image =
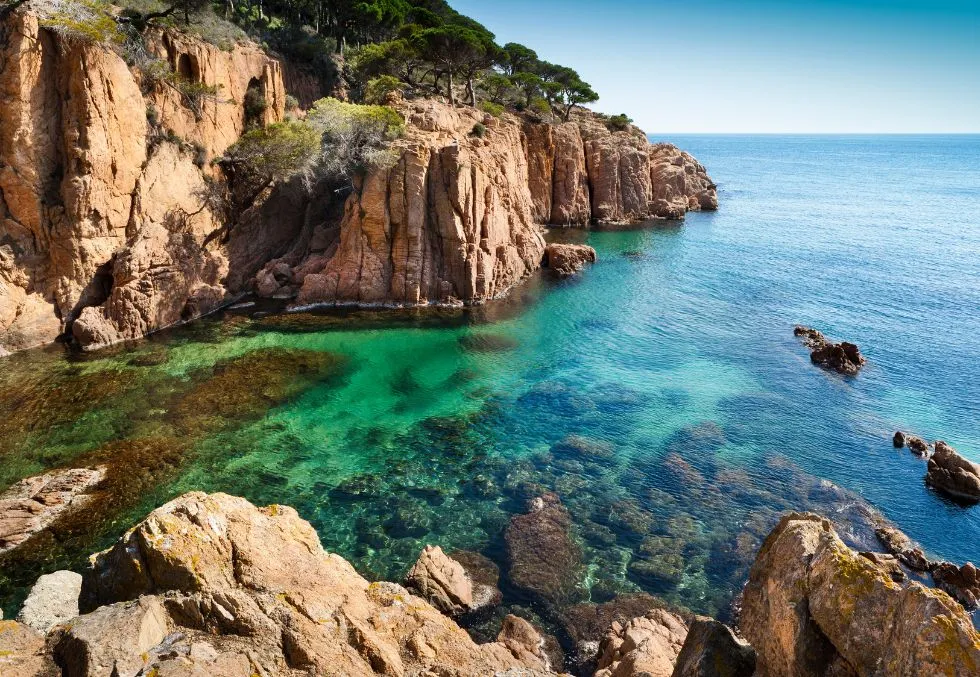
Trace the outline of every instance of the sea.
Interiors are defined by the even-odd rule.
[[[103,464],[109,475],[99,499],[51,532],[0,558],[0,607],[9,619],[38,575],[62,568],[83,569],[88,554],[105,547],[153,508],[186,491],[229,492],[262,504],[289,504],[315,526],[326,549],[341,554],[369,579],[401,580],[425,544],[482,553],[500,568],[505,609],[523,609],[556,628],[566,608],[644,592],[693,611],[731,618],[756,551],[782,513],[808,509],[827,515],[855,547],[874,548],[873,525],[892,522],[938,559],[980,562],[980,507],[954,502],[925,484],[926,461],[891,445],[896,429],[952,444],[965,457],[980,463],[980,136],[711,136],[666,137],[701,160],[718,186],[720,209],[628,228],[549,231],[549,239],[592,244],[599,261],[576,277],[561,282],[539,274],[498,302],[467,310],[287,313],[258,302],[128,345],[83,356],[56,345],[0,360],[0,489],[48,469]],[[576,585],[558,600],[510,584],[507,575],[510,519],[547,491],[556,494],[570,515],[570,536],[581,550],[581,562],[567,562]],[[859,345],[868,363],[854,378],[821,370],[792,333],[798,323]]]

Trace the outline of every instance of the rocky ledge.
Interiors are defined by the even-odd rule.
[[[504,675],[556,675],[543,636],[527,619],[506,615],[496,640],[480,645],[431,602],[454,614],[469,613],[483,600],[495,605],[494,596],[478,593],[466,568],[435,547],[427,547],[407,578],[410,589],[394,583],[365,581],[343,558],[324,551],[312,527],[287,506],[256,507],[243,499],[221,494],[188,493],[156,510],[109,549],[94,556],[83,575],[42,576],[18,619],[0,623],[0,671],[5,677],[118,675],[225,676],[330,674],[451,676]],[[980,638],[963,609],[945,593],[914,582],[896,583],[881,567],[845,546],[827,521],[813,514],[791,514],[784,518],[763,544],[745,590],[741,629],[751,646],[730,628],[709,618],[689,617],[654,605],[631,619],[613,621],[600,645],[594,674],[603,677],[767,676],[977,674],[980,669]],[[531,513],[538,522],[563,520],[555,501],[542,501]]]

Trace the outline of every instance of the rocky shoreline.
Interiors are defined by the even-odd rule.
[[[22,8],[3,16],[0,83],[0,211],[3,215],[0,255],[0,355],[62,339],[89,350],[137,338],[205,315],[253,291],[260,297],[286,299],[296,306],[389,307],[478,304],[504,296],[545,263],[544,227],[633,222],[651,218],[682,218],[688,210],[717,209],[717,190],[702,164],[670,144],[651,144],[636,127],[612,128],[602,116],[578,109],[565,121],[546,122],[532,115],[503,112],[497,117],[470,106],[453,106],[434,99],[391,100],[406,126],[403,137],[394,142],[395,166],[372,170],[357,179],[348,195],[320,186],[308,191],[296,181],[280,182],[261,193],[224,236],[225,216],[203,196],[222,173],[214,163],[249,127],[244,95],[251,91],[266,103],[260,122],[266,126],[286,119],[283,63],[245,40],[226,51],[178,30],[151,28],[142,36],[148,56],[189,78],[187,85],[221,93],[192,105],[174,89],[154,82],[107,45],[70,40],[45,27],[44,17]]]
[[[844,545],[828,520],[810,513],[788,513],[767,537],[751,569],[736,631],[711,619],[668,608],[655,600],[616,600],[584,632],[583,643],[595,652],[566,664],[549,637],[527,620],[512,614],[502,618],[496,640],[477,644],[454,620],[500,603],[500,594],[469,558],[467,566],[435,547],[426,547],[403,584],[366,581],[342,558],[324,551],[314,530],[291,508],[275,505],[264,508],[225,494],[189,493],[157,509],[105,551],[94,555],[82,575],[64,572],[40,578],[16,621],[0,621],[0,668],[7,677],[58,675],[271,675],[330,674],[357,675],[556,675],[574,665],[575,673],[609,677],[688,677],[714,675],[881,675],[976,674],[980,666],[980,635],[961,606],[944,592],[911,580],[896,583],[888,568]],[[547,596],[561,593],[560,560],[530,562],[515,550],[509,574]],[[560,539],[561,517],[553,498],[532,499],[527,515],[513,518],[511,530]]]

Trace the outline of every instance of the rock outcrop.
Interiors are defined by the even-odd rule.
[[[942,591],[928,588],[915,581],[900,585],[873,563],[847,547],[836,534],[828,521],[813,514],[791,514],[783,518],[766,540],[751,571],[743,596],[741,630],[758,653],[759,675],[804,677],[829,674],[872,675],[977,674],[980,669],[980,636],[962,607]]]
[[[935,451],[929,459],[926,480],[930,485],[956,498],[973,502],[980,501],[980,465],[971,462],[961,456],[949,445],[942,441],[936,441],[935,446]]]
[[[583,269],[586,264],[596,263],[596,252],[591,246],[585,245],[552,243],[547,245],[545,252],[544,265],[556,276],[562,278],[574,275]]]
[[[103,674],[103,665],[125,665],[127,675],[143,669],[143,674],[301,674],[387,675],[424,674],[482,675],[513,670],[530,675],[549,674],[546,662],[537,652],[539,641],[531,638],[532,647],[510,632],[502,642],[477,645],[448,617],[398,584],[366,582],[343,558],[323,551],[312,527],[288,507],[256,508],[245,500],[221,494],[190,493],[158,509],[106,551],[94,557],[91,570],[85,573],[81,601],[82,612],[55,643],[54,656],[69,674]]]
[[[0,553],[21,545],[34,535],[48,527],[69,511],[83,508],[90,499],[89,492],[105,477],[105,467],[57,470],[21,480],[0,494]]]
[[[143,36],[150,58],[166,63],[182,82],[218,92],[192,104],[180,88],[168,83],[152,83],[107,45],[67,39],[41,26],[38,16],[28,11],[8,13],[0,29],[5,37],[0,53],[0,234],[0,347],[15,350],[52,341],[82,318],[75,335],[83,345],[94,346],[135,337],[211,310],[226,297],[227,255],[218,244],[205,246],[206,238],[218,225],[197,194],[207,175],[206,161],[224,151],[245,130],[244,92],[258,88],[267,103],[261,123],[282,119],[285,96],[278,62],[265,55],[258,46],[242,42],[229,51],[174,31],[152,29]]]
[[[794,330],[794,335],[800,338],[802,343],[811,350],[811,361],[821,367],[846,375],[855,376],[867,360],[861,354],[857,345],[847,342],[834,343],[828,340],[822,333],[815,329],[798,325]]]
[[[443,613],[456,616],[472,611],[476,608],[473,582],[461,564],[445,555],[439,546],[425,546],[419,558],[406,577],[406,587],[427,600]]]

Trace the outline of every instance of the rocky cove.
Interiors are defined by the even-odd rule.
[[[292,184],[268,192],[223,242],[197,196],[213,170],[197,153],[216,156],[245,129],[244,92],[261,87],[273,122],[286,89],[278,62],[248,45],[228,52],[179,33],[150,34],[147,45],[177,67],[229,92],[198,117],[168,90],[145,92],[138,75],[110,51],[66,43],[18,13],[11,34],[25,38],[2,72],[14,111],[6,151],[5,289],[16,308],[2,344],[12,351],[66,335],[91,349],[153,333],[145,342],[80,353],[49,347],[8,356],[0,373],[0,448],[5,521],[0,556],[0,605],[13,618],[39,574],[68,568],[83,575],[79,628],[32,630],[6,623],[6,650],[36,673],[100,674],[111,661],[134,674],[287,674],[291,671],[474,674],[509,670],[668,674],[720,647],[748,675],[748,652],[702,613],[741,629],[765,674],[895,674],[901,664],[913,674],[976,671],[976,640],[963,609],[909,562],[917,544],[876,536],[890,525],[831,463],[814,463],[824,448],[848,448],[852,472],[867,471],[838,429],[898,474],[926,471],[914,458],[886,458],[892,424],[870,434],[836,407],[841,384],[795,367],[794,347],[757,345],[742,332],[724,291],[687,289],[688,279],[717,269],[731,286],[724,258],[740,244],[726,241],[692,263],[689,251],[711,237],[712,214],[696,215],[682,228],[675,217],[717,206],[716,188],[696,159],[669,144],[651,145],[637,129],[612,132],[601,118],[575,110],[569,122],[552,124],[424,99],[392,99],[407,124],[394,167],[365,176],[348,198],[309,197]],[[970,538],[926,545],[956,563],[951,592],[976,584]],[[168,138],[126,116],[104,116],[109,100],[140,118],[151,103]],[[779,386],[742,354],[732,335],[777,365]],[[653,217],[639,228],[544,231],[540,225],[624,224]],[[165,534],[187,532],[190,545],[213,542],[215,552],[171,550]],[[156,331],[227,305],[249,290],[255,298],[180,329]],[[902,500],[943,501],[930,490],[903,479]],[[282,305],[348,307],[343,311],[281,313]],[[117,647],[116,634],[136,624],[141,636]],[[199,490],[245,495],[256,506],[222,495],[183,494]],[[95,80],[65,66],[81,57]],[[591,258],[597,262],[578,276],[560,277]],[[872,345],[868,373],[886,363]],[[830,402],[823,423],[810,413]],[[955,516],[969,508],[938,503]],[[113,547],[89,566],[90,552]],[[872,484],[858,487],[881,502]]]

